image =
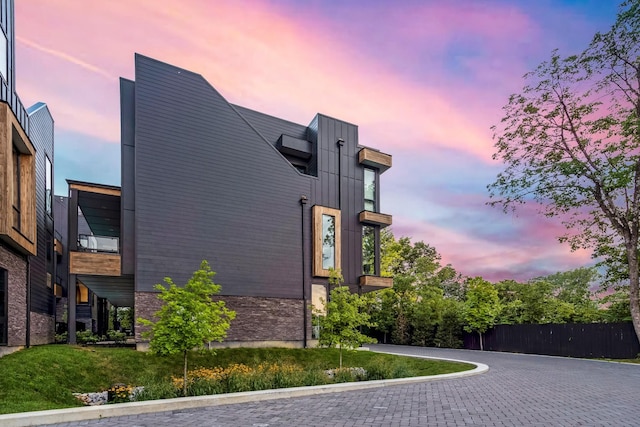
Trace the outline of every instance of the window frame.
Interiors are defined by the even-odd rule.
[[[377,238],[376,227],[371,225],[362,225],[362,275],[376,275],[378,262],[377,255]],[[364,232],[369,228],[371,233],[368,237],[373,240],[371,243],[372,247],[370,248],[372,252],[370,256],[366,256],[365,249],[366,251],[365,241],[367,238],[367,234]],[[368,273],[365,268],[366,265],[371,265],[371,269]],[[365,263],[365,260],[369,258],[372,262],[369,264]]]
[[[378,206],[377,202],[378,198],[377,190],[378,186],[377,179],[377,171],[373,168],[367,167],[363,167],[363,198],[364,210],[372,212],[378,212]],[[373,176],[373,182],[369,185],[373,185],[373,199],[367,198],[367,172],[370,171]],[[367,209],[367,202],[372,203],[374,207],[371,209]]]
[[[323,268],[323,247],[324,249],[323,218],[324,215],[334,217],[334,270],[341,270],[341,211],[337,209],[316,205],[313,208],[313,275],[317,277],[329,277],[329,269]]]
[[[12,157],[11,161],[13,174],[11,178],[13,191],[11,203],[13,212],[13,228],[20,232],[21,230],[21,217],[22,213],[21,211],[22,199],[21,190],[22,192],[21,177],[22,162],[21,157],[22,154],[14,142],[12,145]]]
[[[53,218],[53,165],[51,161],[47,155],[45,155],[45,211],[48,216]]]

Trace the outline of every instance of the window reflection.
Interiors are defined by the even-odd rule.
[[[375,171],[372,169],[364,168],[364,210],[374,212],[376,211],[375,194]]]
[[[322,268],[324,269],[335,268],[335,217],[330,215],[322,214]]]
[[[363,262],[363,274],[368,275],[375,275],[375,231],[374,227],[370,226],[363,226],[363,238],[362,242],[363,256],[362,258]]]

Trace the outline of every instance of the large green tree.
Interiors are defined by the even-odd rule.
[[[537,203],[541,212],[550,217],[559,217],[568,230],[561,240],[569,243],[573,249],[592,248],[595,255],[607,257],[622,248],[628,273],[631,314],[636,333],[640,339],[639,272],[638,255],[640,231],[640,58],[640,0],[630,0],[622,3],[615,23],[608,32],[596,34],[584,53],[563,58],[555,50],[550,58],[525,76],[527,83],[521,93],[512,95],[504,109],[504,117],[494,129],[496,142],[494,158],[503,162],[506,167],[489,187],[493,205],[499,205],[508,211],[523,202]]]
[[[184,287],[177,287],[169,276],[164,279],[168,287],[158,284],[154,287],[161,292],[157,296],[163,303],[162,307],[155,314],[157,321],[139,318],[138,321],[151,329],[144,334],[150,337],[150,351],[156,354],[164,355],[183,354],[183,395],[187,394],[187,355],[190,350],[203,347],[208,343],[214,341],[222,341],[226,336],[230,323],[235,317],[236,312],[226,308],[224,301],[213,301],[212,297],[220,292],[221,286],[212,281],[214,273],[207,262],[203,260],[199,268],[188,281]]]

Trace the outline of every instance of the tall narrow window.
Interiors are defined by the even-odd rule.
[[[314,223],[313,234],[313,248],[314,252],[313,261],[313,268],[314,276],[325,277],[329,277],[329,268],[340,269],[341,265],[341,225],[340,210],[315,205],[313,208],[313,219]]]
[[[362,257],[363,263],[363,274],[368,275],[375,275],[375,228],[371,226],[362,226],[363,233],[362,246],[363,253]]]
[[[8,42],[7,37],[2,29],[0,27],[0,72],[1,76],[4,80],[8,82]]]
[[[21,207],[20,182],[20,153],[15,145],[13,145],[12,154],[13,176],[12,178],[13,182],[13,227],[19,231],[20,231],[20,211]]]
[[[52,204],[53,200],[52,199],[53,195],[52,188],[52,163],[46,155],[45,158],[46,167],[45,186],[45,210],[48,215],[52,217]]]
[[[322,268],[324,269],[335,268],[335,216],[322,214]]]
[[[374,212],[376,212],[376,193],[375,182],[376,174],[374,170],[369,168],[364,168],[364,210]]]
[[[7,345],[7,311],[8,279],[7,270],[0,268],[0,345]]]

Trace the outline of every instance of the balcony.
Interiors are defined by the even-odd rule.
[[[360,276],[359,283],[362,288],[366,291],[372,291],[387,288],[393,287],[393,278],[389,277],[385,277],[368,275],[364,275]]]
[[[377,225],[381,227],[385,227],[392,224],[392,215],[379,213],[368,211],[362,211],[359,215],[359,221],[364,224]]]
[[[392,166],[392,156],[371,148],[362,148],[358,154],[360,164],[378,169],[380,173],[384,172]]]
[[[78,238],[78,251],[85,252],[119,254],[119,237],[103,236],[80,234]]]

